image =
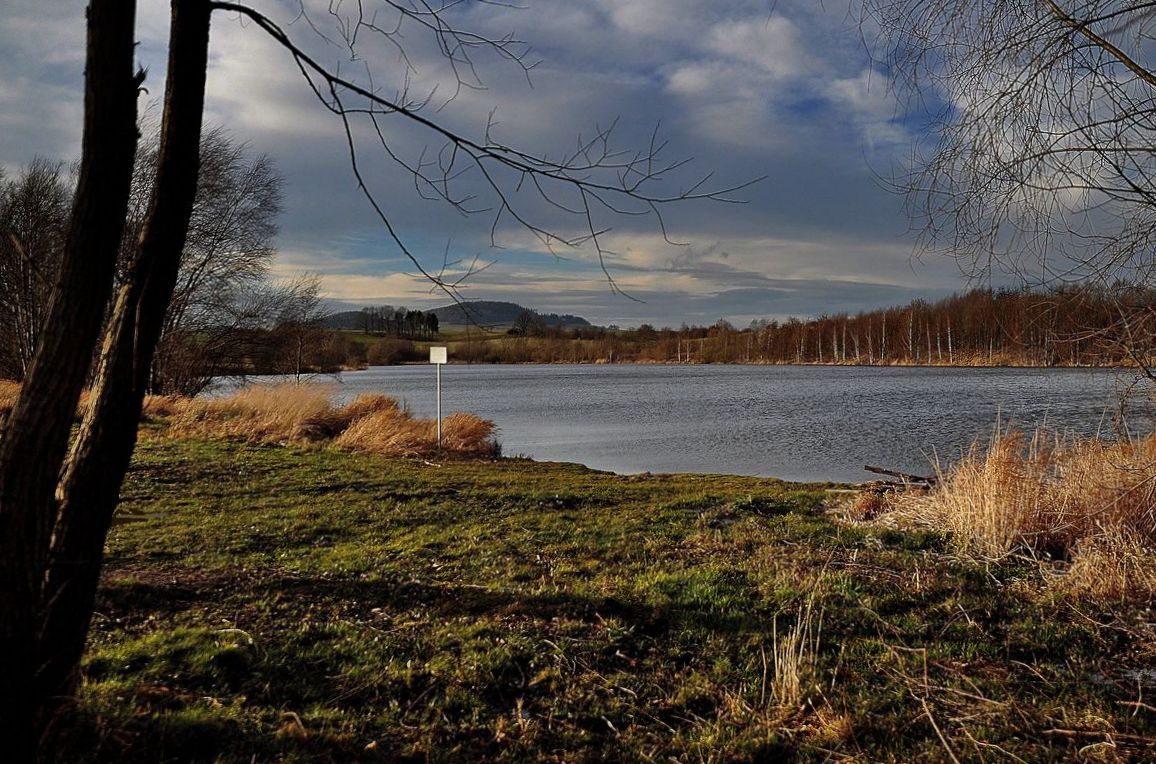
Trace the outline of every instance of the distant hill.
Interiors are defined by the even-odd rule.
[[[515,303],[498,301],[470,301],[460,305],[455,304],[434,309],[434,313],[442,324],[463,325],[473,323],[483,326],[512,326],[517,316],[528,308]],[[539,313],[547,325],[564,327],[579,326],[590,326],[589,322],[584,318],[568,314],[561,315],[554,313]]]
[[[467,325],[471,323],[486,327],[511,327],[518,315],[528,308],[512,302],[478,300],[466,302],[464,306],[455,304],[436,308],[432,310],[442,325]],[[361,310],[347,310],[330,314],[323,319],[322,325],[329,329],[361,329],[364,325]],[[585,318],[568,314],[539,313],[548,326],[570,327],[591,325]]]
[[[324,317],[321,322],[322,327],[328,329],[359,329],[363,328],[362,310],[349,310],[329,314]]]

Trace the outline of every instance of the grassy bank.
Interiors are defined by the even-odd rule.
[[[1039,564],[1013,556],[987,564],[958,556],[947,538],[934,531],[903,531],[837,521],[822,489],[749,478],[697,476],[613,476],[574,466],[513,461],[430,464],[333,449],[170,438],[157,430],[144,440],[125,490],[124,514],[110,539],[78,727],[58,732],[70,761],[631,760],[753,761],[781,755],[810,760],[1141,760],[1156,753],[1156,710],[1149,704],[1156,668],[1150,612],[1142,606],[1061,595],[1047,583]]]

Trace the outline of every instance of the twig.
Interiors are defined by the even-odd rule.
[[[961,764],[959,760],[952,750],[939,726],[936,722],[927,703],[925,698],[918,698],[930,723],[937,735],[951,761],[955,764]]]

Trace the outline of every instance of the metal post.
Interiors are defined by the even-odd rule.
[[[430,347],[430,363],[437,366],[437,449],[440,453],[442,438],[441,386],[441,366],[447,362],[448,349],[442,345],[437,347]]]

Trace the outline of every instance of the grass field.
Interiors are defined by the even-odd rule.
[[[1144,604],[1082,600],[1059,594],[1046,580],[1060,569],[1013,556],[987,565],[957,556],[945,536],[840,522],[825,506],[832,493],[768,480],[713,476],[614,476],[574,466],[517,461],[430,464],[328,449],[173,439],[154,433],[144,439],[126,486],[123,513],[111,536],[77,725],[57,733],[70,761],[327,761],[464,760],[765,761],[783,757],[819,761],[1151,760],[1156,754],[1156,656],[1151,613]]]

